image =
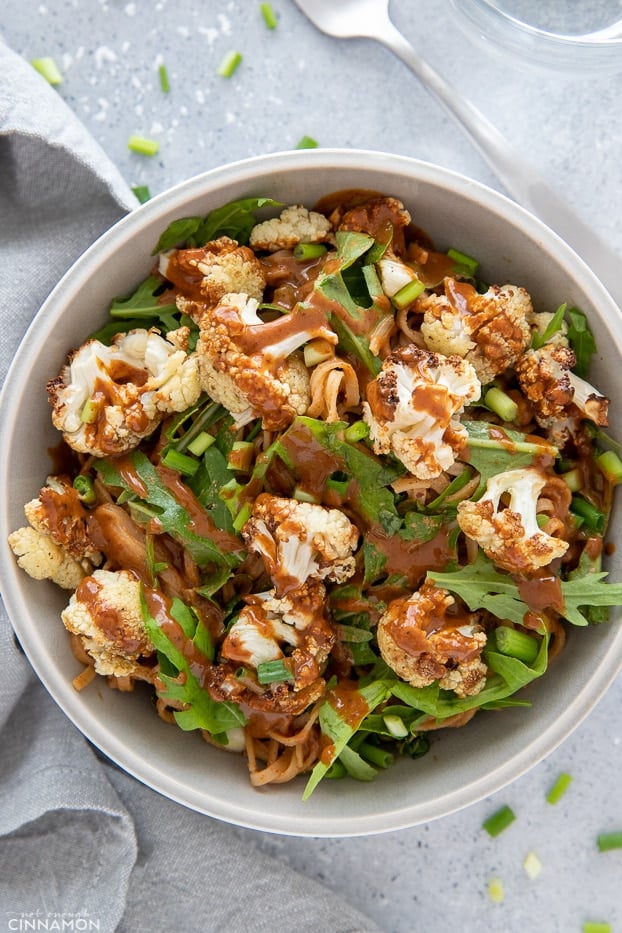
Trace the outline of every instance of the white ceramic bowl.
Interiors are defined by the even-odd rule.
[[[208,747],[197,735],[184,733],[158,719],[146,694],[121,694],[99,681],[77,694],[70,682],[82,667],[74,660],[59,614],[67,599],[54,585],[32,580],[19,570],[5,540],[9,532],[23,524],[23,503],[37,493],[49,469],[47,449],[58,442],[51,425],[44,383],[59,372],[67,350],[102,323],[111,297],[129,292],[147,275],[153,259],[149,256],[161,230],[175,217],[202,214],[232,199],[264,194],[288,203],[303,202],[310,206],[323,194],[347,188],[374,189],[403,199],[416,223],[428,232],[440,248],[454,246],[481,259],[485,279],[525,285],[541,309],[554,309],[564,300],[587,311],[600,350],[592,371],[595,384],[614,399],[612,433],[622,439],[622,408],[615,405],[622,355],[619,312],[610,297],[578,256],[542,223],[502,196],[465,177],[425,163],[376,152],[318,150],[283,153],[236,163],[198,176],[153,199],[107,232],[77,261],[44,304],[22,344],[6,380],[0,407],[0,434],[11,457],[2,457],[0,525],[2,587],[5,603],[22,646],[49,693],[81,731],[121,768],[165,795],[196,810],[238,825],[287,834],[330,836],[367,834],[398,829],[434,819],[466,806],[512,781],[554,749],[582,720],[611,683],[622,661],[622,627],[615,623],[570,632],[567,647],[552,669],[527,691],[533,707],[480,714],[465,728],[436,734],[430,754],[418,760],[405,759],[370,783],[325,780],[306,803],[300,800],[304,781],[257,790],[251,787],[243,758]],[[614,515],[611,539],[618,545],[609,563],[612,579],[619,579],[622,550],[618,519]]]

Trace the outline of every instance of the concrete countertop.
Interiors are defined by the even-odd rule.
[[[443,164],[497,187],[497,182],[468,141],[404,67],[378,44],[366,40],[336,41],[316,32],[289,0],[273,0],[279,20],[276,30],[266,29],[257,4],[242,0],[196,3],[191,0],[3,0],[0,29],[8,43],[26,58],[53,55],[65,78],[58,90],[132,185],[148,185],[153,195],[202,171],[241,158],[294,147],[307,134],[324,146],[386,150]],[[266,850],[337,891],[391,933],[580,931],[585,920],[608,921],[614,930],[622,930],[621,900],[622,852],[598,853],[597,833],[622,828],[622,795],[619,776],[622,759],[622,680],[618,677],[603,700],[563,745],[509,787],[459,813],[422,826],[378,836],[347,839],[298,839],[238,830]],[[622,254],[622,71],[595,72],[580,62],[569,72],[531,66],[507,53],[485,47],[466,32],[448,0],[392,0],[393,19],[415,46],[497,125],[589,223]],[[505,803],[518,815],[514,825],[494,840],[482,830],[482,820]],[[128,152],[127,139],[134,133],[160,140],[159,155],[149,158]],[[574,776],[569,791],[555,807],[545,801],[545,793],[561,770]],[[232,48],[243,53],[242,64],[228,81],[216,75],[219,62]],[[529,851],[537,854],[543,867],[537,879],[529,879],[522,864]],[[501,878],[505,891],[504,903],[494,903],[487,892],[490,878]],[[158,65],[165,64],[171,84],[167,95],[159,88]]]

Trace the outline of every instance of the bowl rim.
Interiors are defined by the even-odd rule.
[[[374,815],[344,816],[339,821],[301,815],[283,817],[262,813],[260,796],[255,812],[242,811],[233,801],[211,800],[205,792],[181,788],[175,778],[137,754],[83,704],[68,679],[48,667],[42,645],[31,622],[17,582],[23,574],[12,560],[0,562],[0,579],[8,617],[31,666],[51,696],[82,734],[125,772],[170,799],[206,815],[246,828],[297,836],[334,837],[369,835],[410,827],[460,810],[508,785],[548,755],[579,726],[608,689],[622,665],[622,625],[599,664],[564,711],[532,741],[499,766],[458,789],[435,799]],[[354,149],[316,149],[280,152],[239,160],[207,171],[179,183],[128,214],[99,237],[62,276],[31,322],[10,366],[0,396],[0,435],[10,437],[14,411],[10,399],[29,371],[40,344],[36,333],[46,321],[49,327],[59,314],[69,295],[115,251],[118,242],[145,224],[171,213],[183,216],[184,205],[244,176],[251,180],[255,170],[279,172],[312,168],[390,171],[446,188],[502,215],[510,223],[518,223],[523,232],[536,241],[552,243],[559,258],[572,266],[574,275],[588,284],[605,319],[619,319],[619,312],[612,298],[583,261],[554,231],[506,196],[463,174],[422,160],[374,150]],[[0,537],[4,543],[9,533],[4,497],[0,512]],[[8,490],[8,457],[0,468],[0,484]]]

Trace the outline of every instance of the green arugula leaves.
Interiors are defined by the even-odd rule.
[[[158,676],[163,686],[157,691],[160,697],[176,706],[182,705],[184,709],[174,709],[173,714],[178,726],[185,731],[198,729],[205,730],[225,744],[228,730],[245,724],[245,717],[239,708],[233,703],[215,701],[201,685],[196,675],[197,657],[205,667],[213,660],[213,649],[209,633],[194,611],[177,598],[173,599],[169,610],[172,623],[177,626],[182,639],[186,640],[187,648],[180,648],[178,638],[173,641],[150,613],[145,595],[141,591],[141,609],[147,633],[158,653],[160,668]]]
[[[196,216],[175,220],[164,230],[152,252],[152,255],[183,244],[190,247],[199,247],[211,240],[221,236],[227,236],[236,240],[241,244],[247,244],[252,228],[258,223],[254,212],[264,207],[280,208],[283,203],[265,197],[236,200],[212,211],[205,217]]]
[[[519,587],[511,575],[497,570],[492,562],[480,552],[475,562],[456,571],[442,572],[428,572],[427,579],[459,596],[471,610],[485,609],[500,619],[522,625],[530,608],[522,599]],[[589,613],[584,607],[609,607],[622,605],[622,584],[605,583],[606,571],[587,573],[583,575],[560,581],[563,609],[559,613],[569,622],[578,626],[587,626],[590,622]]]

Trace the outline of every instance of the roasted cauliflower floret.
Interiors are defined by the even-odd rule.
[[[367,401],[363,406],[363,418],[369,426],[374,451],[379,454],[393,452],[412,474],[421,479],[434,478],[451,466],[467,440],[466,431],[455,418],[469,404],[479,399],[481,387],[473,366],[458,355],[447,357],[411,345],[396,350],[384,360],[380,374],[367,386]]]
[[[416,687],[425,687],[437,680],[442,689],[454,691],[459,698],[478,694],[485,685],[487,668],[481,659],[481,652],[486,643],[486,635],[475,614],[461,614],[457,612],[454,598],[445,590],[425,582],[418,592],[393,600],[379,620],[377,634],[379,648],[383,659],[401,678]]]
[[[29,524],[40,533],[48,535],[73,558],[77,560],[86,559],[97,565],[100,561],[101,555],[91,539],[89,531],[88,513],[82,504],[77,491],[67,477],[63,476],[48,477],[47,485],[40,490],[38,497],[25,504],[24,511]]]
[[[9,544],[17,558],[18,566],[33,578],[38,580],[49,579],[63,589],[74,590],[90,570],[85,569],[81,561],[72,558],[64,548],[54,542],[50,535],[36,529],[29,525],[12,532],[8,538]]]
[[[525,289],[514,285],[492,285],[484,294],[480,294],[469,284],[450,278],[445,278],[445,295],[428,294],[419,298],[414,305],[415,310],[424,314],[421,330],[426,345],[430,350],[447,355],[457,354],[472,364],[482,384],[486,384],[513,365],[532,340],[530,323],[533,309],[530,297]]]
[[[25,504],[24,509],[29,526],[18,529],[9,535],[9,543],[18,560],[18,565],[33,578],[51,580],[64,589],[75,589],[83,577],[90,573],[101,561],[101,555],[90,538],[87,513],[80,501],[77,492],[66,477],[49,477],[47,485],[41,489],[38,497]]]
[[[389,234],[390,238],[385,255],[389,257],[399,257],[405,253],[405,231],[411,221],[410,214],[401,201],[393,197],[377,196],[379,197],[367,197],[359,204],[342,205],[336,208],[329,216],[334,227],[340,230],[366,233],[385,243]]]
[[[498,474],[488,479],[484,495],[477,501],[468,500],[460,503],[457,512],[457,521],[463,532],[477,542],[487,556],[501,568],[514,573],[529,573],[549,564],[552,560],[563,557],[568,548],[568,542],[551,536],[539,527],[537,520],[538,499],[547,485],[547,476],[535,467],[527,467]]]
[[[255,250],[274,252],[281,249],[292,249],[298,244],[304,242],[315,243],[330,242],[332,238],[332,226],[325,216],[317,212],[311,211],[301,205],[292,205],[285,208],[278,218],[269,219],[256,225],[250,233],[250,246]],[[234,289],[239,292],[244,289]]]
[[[200,335],[196,349],[202,386],[212,398],[230,411],[237,427],[261,416],[265,430],[276,430],[286,427],[297,414],[304,414],[310,402],[310,385],[309,374],[304,362],[295,352],[302,344],[316,337],[322,337],[334,344],[337,338],[320,316],[296,311],[264,324],[257,314],[257,301],[242,294],[229,294],[214,308],[202,316],[200,323]]]
[[[294,691],[308,686],[320,677],[325,662],[335,641],[335,634],[326,616],[325,589],[322,583],[311,581],[280,598],[272,591],[246,597],[246,604],[231,627],[221,647],[221,654],[224,659],[246,665],[256,670],[261,663],[286,658],[286,666],[290,673]]]
[[[159,272],[179,289],[181,308],[193,316],[193,300],[199,308],[204,304],[210,307],[216,305],[224,295],[233,292],[245,293],[250,297],[261,300],[266,283],[266,278],[261,264],[250,247],[239,245],[234,239],[224,236],[205,244],[202,248],[168,250],[161,253],[159,259]]]
[[[340,510],[263,493],[255,501],[251,518],[243,527],[242,534],[249,549],[261,555],[279,597],[311,580],[324,580],[341,583],[351,577],[355,570],[354,552],[358,543],[359,531]]]
[[[68,362],[59,376],[48,383],[47,388],[53,410],[52,421],[70,447],[80,452],[100,457],[122,453],[137,446],[142,438],[153,432],[167,413],[183,411],[195,403],[201,392],[196,356],[178,349],[154,331],[138,329],[117,336],[110,347],[94,339],[89,340],[70,355]]]
[[[135,673],[142,658],[150,656],[155,650],[146,632],[141,609],[139,580],[127,570],[112,571],[96,570],[91,576],[86,577],[80,582],[67,607],[61,614],[63,622],[68,631],[78,636],[85,650],[93,660],[96,672],[102,675],[122,677]]]
[[[546,344],[540,348],[528,350],[518,360],[515,367],[519,386],[533,407],[534,415],[541,427],[553,429],[557,433],[561,433],[557,424],[573,417],[589,419],[599,426],[608,426],[608,399],[599,393],[587,382],[571,371],[576,363],[574,351],[569,347],[559,344]]]

